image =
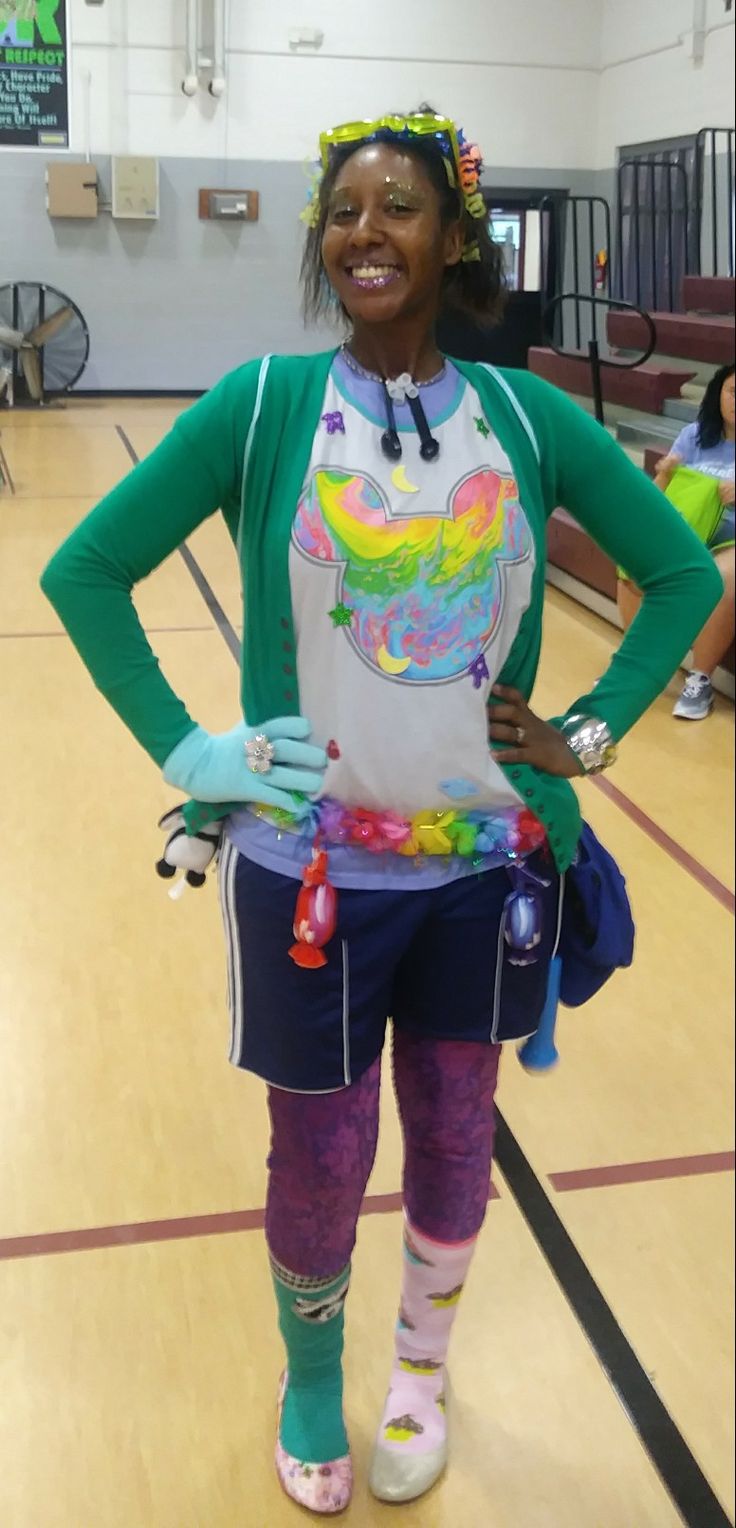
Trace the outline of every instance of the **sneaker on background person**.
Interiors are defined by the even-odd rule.
[[[695,670],[689,673],[682,691],[673,709],[673,716],[679,719],[698,721],[707,718],[714,706],[714,692],[710,677],[706,673]]]

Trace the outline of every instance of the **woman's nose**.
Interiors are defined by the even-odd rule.
[[[353,226],[352,235],[353,242],[363,247],[382,242],[382,236],[376,222],[375,213],[369,208],[364,208]]]

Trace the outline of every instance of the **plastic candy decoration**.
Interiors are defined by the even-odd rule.
[[[283,830],[320,835],[321,841],[327,844],[361,847],[372,853],[398,853],[409,858],[427,854],[458,854],[471,859],[491,853],[502,854],[512,863],[525,858],[543,845],[546,835],[542,825],[529,809],[506,808],[499,810],[430,809],[417,813],[411,820],[391,811],[383,812],[346,806],[330,797],[325,797],[292,814],[263,806],[256,809],[256,814]],[[520,889],[527,891],[533,887],[533,878],[528,877]]]
[[[532,892],[516,890],[506,900],[506,914],[505,939],[511,950],[510,963],[519,966],[524,966],[535,963],[537,956],[537,947],[541,940],[541,921],[539,904],[536,895]]]
[[[298,894],[293,927],[295,942],[288,952],[296,964],[305,969],[316,969],[327,965],[327,958],[323,952],[323,947],[334,936],[337,919],[337,893],[328,880],[328,856],[324,850],[314,845],[311,863],[304,869],[302,886]]]
[[[340,410],[326,412],[322,416],[322,420],[326,426],[327,434],[331,436],[337,433],[345,434],[345,425],[343,415]]]
[[[511,952],[509,959],[512,965],[527,966],[535,963],[538,958],[542,931],[542,912],[536,886],[547,884],[522,865],[508,868],[514,887],[504,903],[504,938]]]

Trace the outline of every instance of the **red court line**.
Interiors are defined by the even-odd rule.
[[[713,873],[709,871],[615,785],[607,778],[595,776],[592,783],[620,809],[679,865],[732,914],[736,911],[736,896]]]
[[[261,1208],[46,1233],[0,1239],[0,1261],[91,1250],[96,1250],[264,1229],[265,1211]],[[549,1174],[548,1179],[557,1193],[629,1183],[672,1179],[687,1176],[733,1171],[735,1158],[733,1151],[583,1169]],[[365,1196],[360,1216],[395,1213],[403,1206],[400,1192]],[[492,1202],[500,1198],[496,1184],[492,1183],[488,1200]]]
[[[735,1151],[724,1151],[672,1158],[596,1167],[548,1174],[548,1180],[557,1192],[566,1192],[624,1184],[659,1181],[699,1175],[734,1171]]]
[[[45,1233],[0,1239],[0,1261],[81,1251],[96,1250],[263,1229],[265,1217],[264,1209],[246,1210]],[[392,1213],[402,1209],[402,1194],[394,1193],[365,1196],[361,1210],[361,1216]],[[488,1197],[492,1202],[501,1196],[493,1183]]]

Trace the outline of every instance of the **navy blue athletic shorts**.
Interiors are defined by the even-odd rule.
[[[256,865],[225,839],[218,868],[228,963],[228,996],[232,1030],[230,1060],[274,1085],[299,1092],[335,1091],[358,1079],[382,1051],[388,1016],[397,1026],[427,1037],[492,1043],[524,1037],[536,1031],[545,1001],[549,968],[558,938],[562,896],[562,881],[547,857],[537,854],[528,862],[549,885],[540,891],[543,902],[543,931],[536,962],[525,967],[512,963],[501,925],[504,902],[512,886],[506,869],[495,869],[425,890],[339,890],[337,931],[325,949],[326,967],[302,969],[289,956],[299,881]]]

